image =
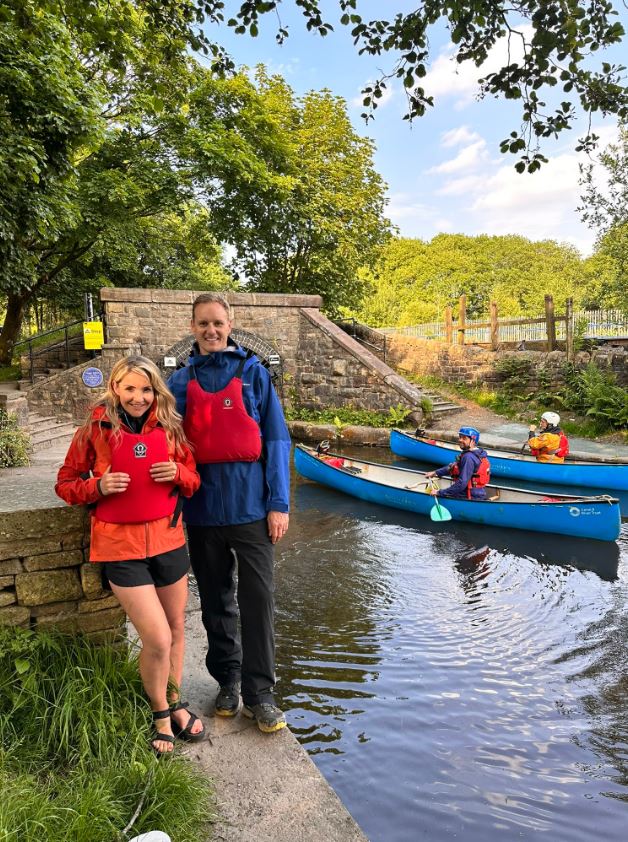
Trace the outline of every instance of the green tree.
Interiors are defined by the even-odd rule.
[[[506,63],[481,79],[481,95],[521,101],[521,126],[501,142],[501,151],[520,155],[516,170],[534,172],[546,159],[539,149],[541,141],[573,128],[579,107],[587,114],[615,114],[624,119],[628,116],[628,91],[623,74],[626,68],[597,59],[598,51],[622,41],[625,33],[610,0],[519,0],[515,3],[498,0],[426,0],[410,10],[391,11],[390,19],[376,17],[368,21],[358,12],[358,0],[337,0],[341,25],[348,27],[360,54],[393,53],[392,68],[363,90],[366,117],[370,116],[390,79],[401,80],[408,100],[408,118],[421,116],[435,103],[429,91],[422,86],[430,61],[430,29],[445,23],[455,48],[455,59],[458,63],[471,62],[481,69],[490,50],[503,39],[508,46]],[[279,13],[283,4],[276,0],[238,0],[233,5],[237,9],[228,22],[239,33],[257,34],[260,15]],[[326,36],[334,27],[324,19],[319,0],[294,0],[306,20],[307,29]],[[598,138],[590,131],[578,143],[578,148],[590,149]],[[280,42],[288,36],[288,29],[279,21],[277,37]]]
[[[57,290],[75,291],[80,302],[89,271],[112,282],[177,285],[188,275],[191,285],[204,285],[222,278],[216,266],[217,243],[222,236],[219,220],[212,215],[212,204],[219,206],[225,183],[234,192],[245,183],[249,210],[255,207],[254,194],[273,180],[273,153],[265,148],[264,137],[268,123],[258,102],[256,125],[249,123],[248,101],[260,98],[244,76],[219,81],[188,54],[188,46],[198,46],[191,33],[196,4],[172,0],[161,7],[154,3],[135,3],[130,0],[76,0],[63,7],[53,2],[7,2],[1,10],[0,106],[0,289],[6,299],[6,316],[0,340],[0,362],[8,362],[27,305]],[[178,225],[178,245],[171,239]]]
[[[460,294],[467,296],[467,317],[476,319],[486,317],[490,300],[496,300],[501,316],[535,316],[543,312],[544,296],[548,291],[553,294],[557,307],[563,307],[567,297],[583,298],[579,283],[582,275],[582,261],[575,248],[550,241],[532,242],[520,236],[468,236],[456,234],[439,234],[429,242],[404,238],[395,238],[382,248],[374,270],[368,277],[371,289],[355,315],[370,324],[395,326],[442,321],[444,308],[450,305],[456,314]]]
[[[591,304],[608,307],[616,307],[628,310],[626,291],[628,287],[628,125],[624,124],[620,126],[618,143],[610,144],[599,157],[605,176],[602,186],[596,177],[596,169],[592,164],[581,169],[582,204],[579,208],[582,218],[597,234],[595,254],[587,263],[587,294]]]
[[[261,67],[256,77],[263,110],[276,128],[278,142],[273,146],[278,172],[276,180],[258,199],[255,227],[242,227],[242,221],[251,218],[241,212],[242,196],[236,189],[225,193],[222,206],[213,208],[217,218],[229,217],[229,238],[237,250],[235,266],[247,277],[248,287],[268,292],[321,294],[328,312],[337,313],[340,308],[357,304],[364,291],[358,270],[361,265],[367,265],[389,234],[389,224],[385,218],[385,185],[373,166],[373,143],[355,133],[347,116],[345,101],[327,91],[311,92],[298,99],[280,77],[269,77]]]

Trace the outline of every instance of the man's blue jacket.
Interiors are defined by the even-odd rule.
[[[262,436],[262,458],[256,462],[230,462],[198,465],[202,483],[198,491],[184,503],[183,514],[186,523],[197,526],[220,526],[247,523],[266,518],[269,511],[289,512],[289,463],[291,443],[280,402],[272,385],[269,373],[253,355],[246,361],[242,375],[243,399],[247,413],[259,423]],[[202,388],[210,393],[224,389],[233,377],[246,352],[229,338],[228,350],[200,356],[196,344],[187,365],[172,374],[168,381],[168,385],[175,398],[178,412],[185,417],[189,366],[194,366],[197,378]]]

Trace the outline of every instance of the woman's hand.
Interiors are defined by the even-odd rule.
[[[150,475],[153,480],[157,482],[173,482],[177,474],[178,468],[177,464],[171,460],[167,462],[155,462],[150,468]]]
[[[104,496],[116,493],[120,493],[126,490],[130,482],[130,475],[123,472],[111,472],[111,467],[109,466],[104,474],[100,478],[98,482],[99,491]]]

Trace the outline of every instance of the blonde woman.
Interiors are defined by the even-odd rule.
[[[158,756],[172,751],[175,737],[195,742],[205,738],[204,726],[179,698],[184,652],[184,612],[188,594],[187,581],[189,561],[180,514],[179,497],[191,497],[201,482],[172,397],[153,361],[138,355],[121,359],[112,370],[104,396],[94,404],[82,428],[76,432],[58,476],[55,491],[66,503],[92,505],[90,561],[101,565],[103,574],[137,631],[142,643],[139,664],[143,684],[152,708],[154,728],[151,743]]]

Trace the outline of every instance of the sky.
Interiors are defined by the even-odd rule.
[[[515,103],[493,98],[477,100],[477,79],[482,73],[469,62],[457,66],[451,59],[452,49],[445,26],[439,25],[430,33],[431,63],[422,86],[435,97],[435,108],[411,123],[402,119],[407,106],[401,82],[393,80],[369,124],[363,120],[362,87],[393,67],[394,56],[359,56],[347,28],[338,24],[337,2],[323,0],[321,7],[328,12],[325,19],[336,26],[326,39],[306,30],[305,23],[292,1],[279,13],[290,34],[282,46],[275,42],[277,19],[273,14],[263,16],[259,36],[237,35],[225,25],[208,27],[207,34],[225,47],[238,66],[264,64],[271,73],[281,74],[297,95],[325,88],[344,98],[356,133],[372,138],[376,146],[374,164],[388,186],[387,214],[402,236],[428,240],[440,232],[495,235],[520,234],[532,240],[551,239],[574,245],[584,256],[592,252],[596,233],[582,224],[576,209],[580,203],[579,164],[589,160],[575,151],[577,139],[585,133],[585,123],[545,145],[542,150],[551,161],[534,174],[519,174],[513,169],[518,156],[500,154],[498,143],[521,125],[520,111]],[[362,0],[358,8],[367,19],[410,9],[417,4],[402,0],[392,3],[379,0]],[[596,119],[593,125],[603,148],[618,137],[615,119]],[[621,47],[599,54],[601,60],[622,63],[628,38]],[[502,46],[487,59],[486,70],[501,66],[506,48]],[[628,11],[616,1],[622,23],[628,31]],[[241,3],[226,0],[227,19]]]

